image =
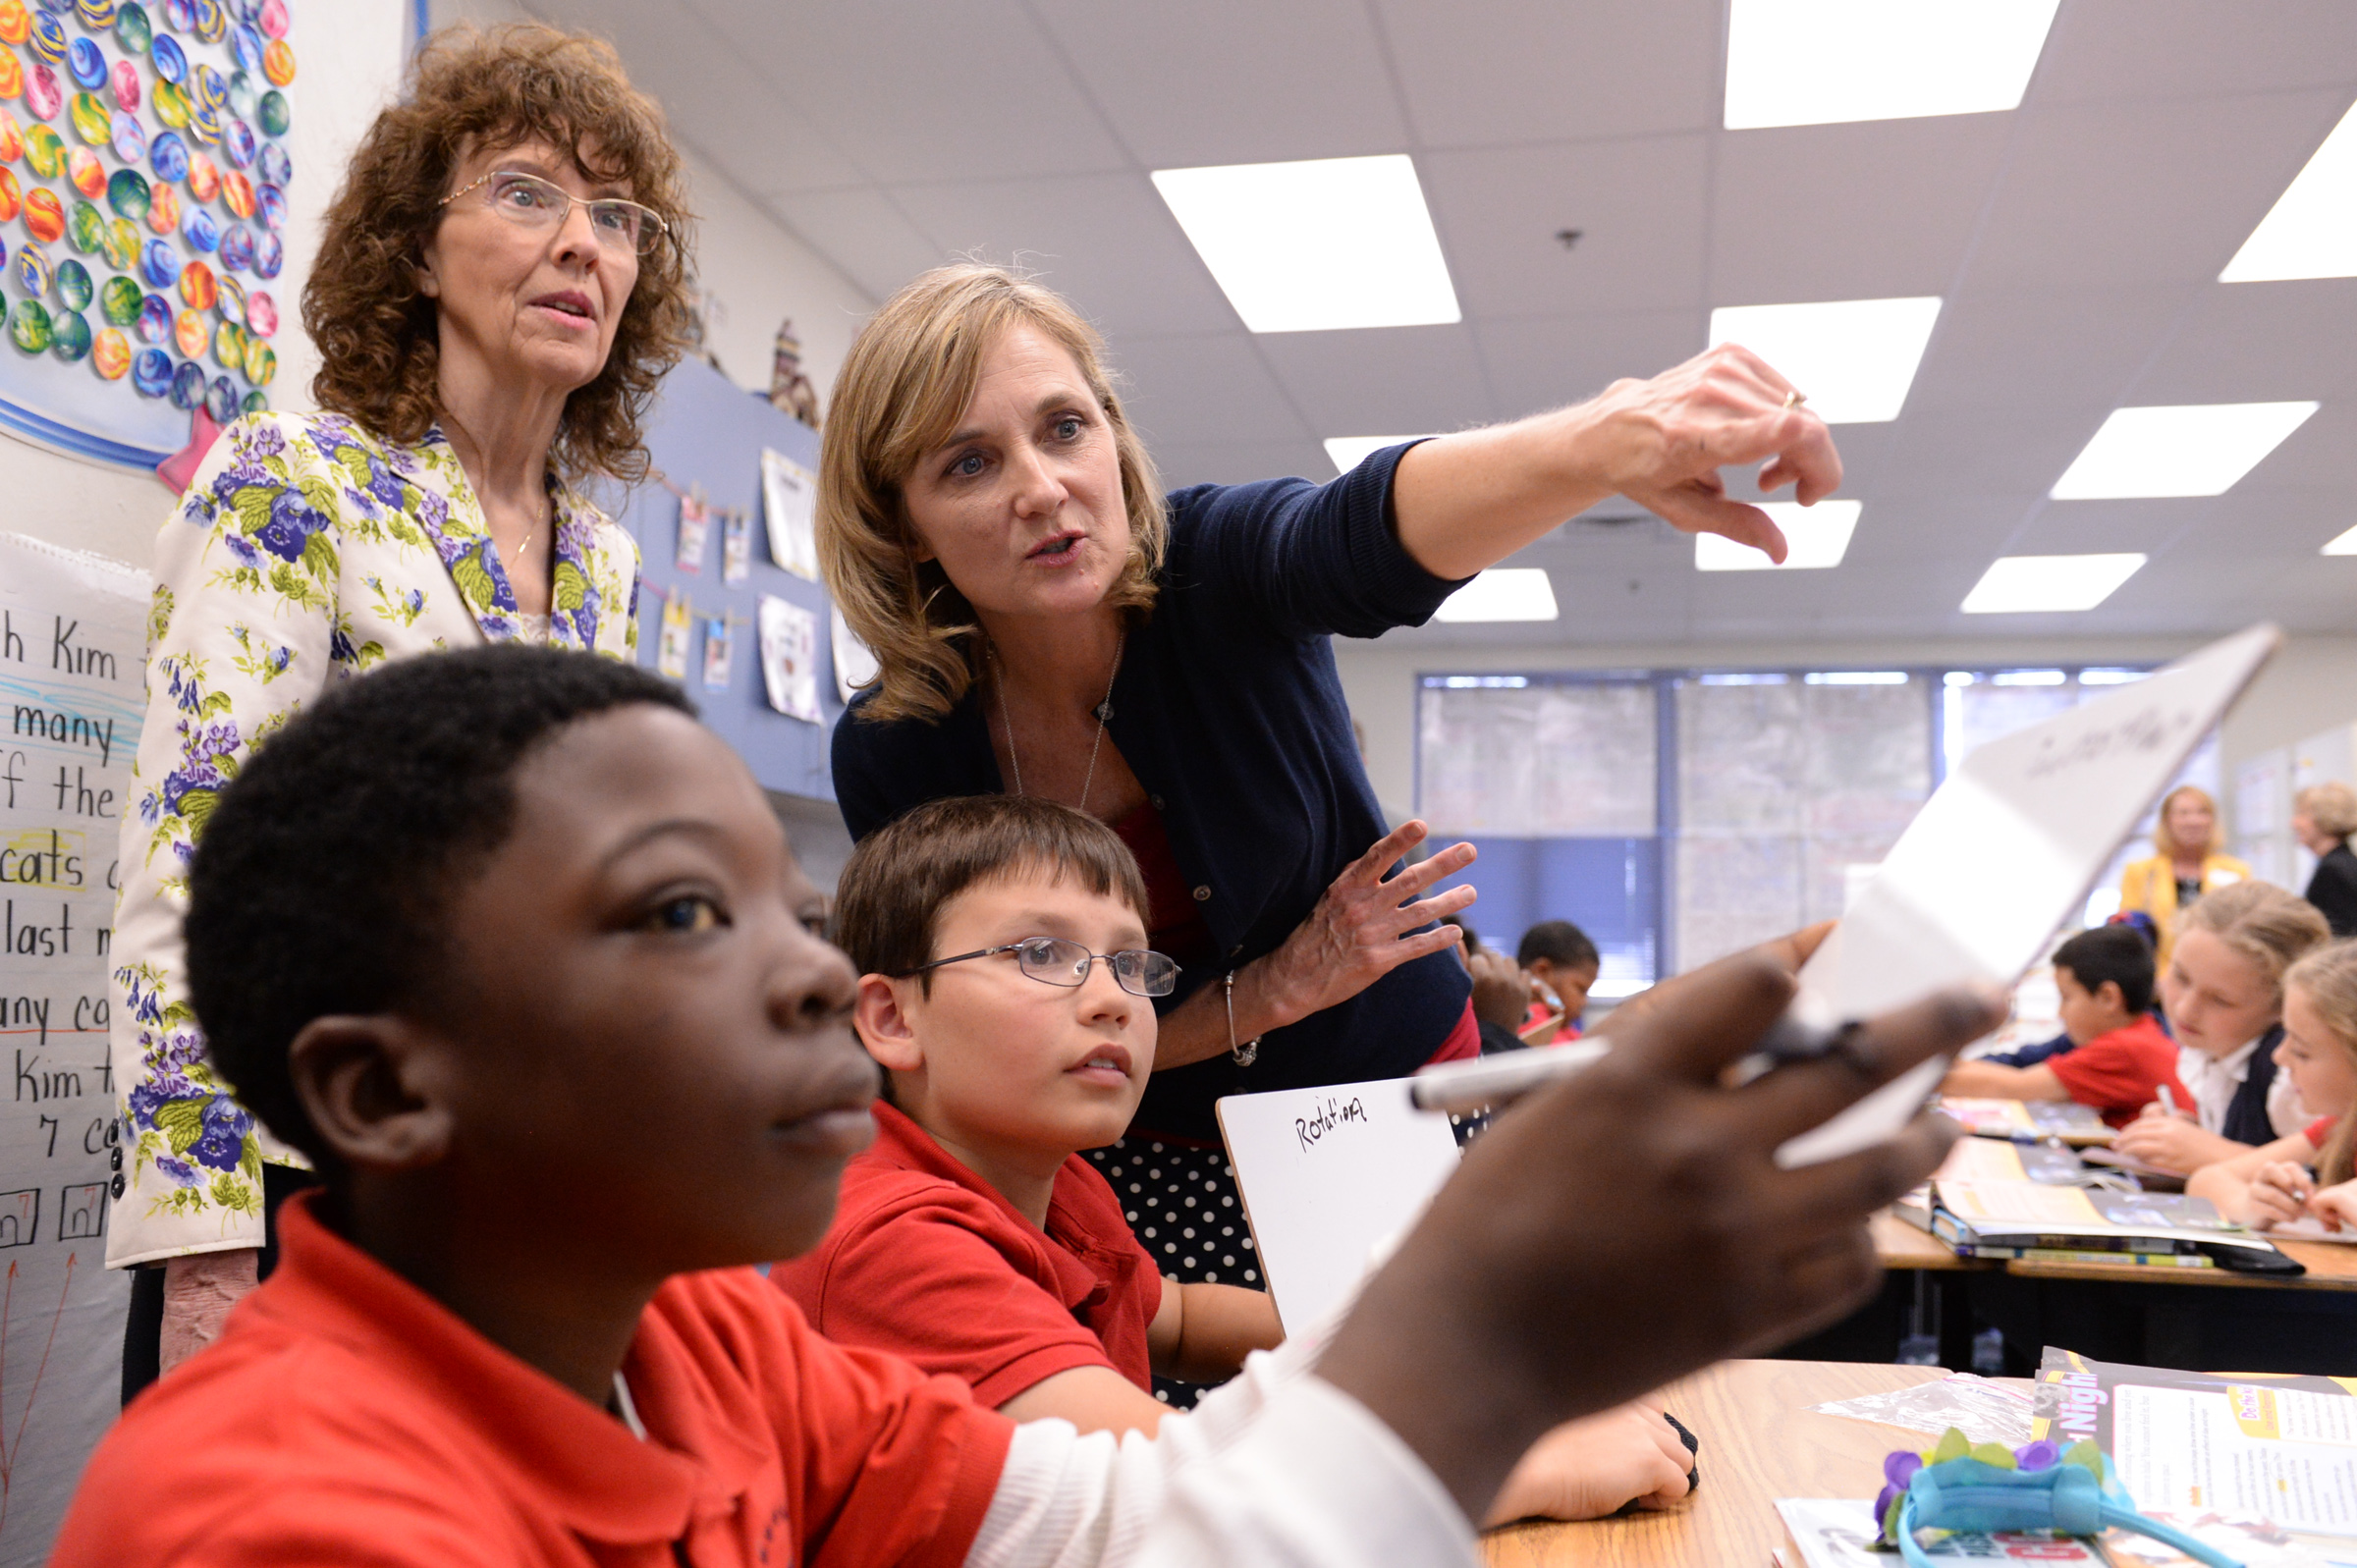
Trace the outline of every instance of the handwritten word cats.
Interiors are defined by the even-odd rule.
[[[1294,1127],[1302,1152],[1309,1152],[1324,1138],[1344,1123],[1355,1121],[1365,1125],[1368,1119],[1362,1101],[1354,1096],[1346,1102],[1333,1099],[1307,1116],[1294,1118]]]

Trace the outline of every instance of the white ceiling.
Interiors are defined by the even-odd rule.
[[[2023,106],[2012,113],[1738,132],[1719,131],[1725,0],[881,0],[831,6],[764,0],[532,0],[538,13],[611,35],[683,135],[797,235],[880,299],[920,269],[965,251],[1033,266],[1100,324],[1170,482],[1331,474],[1321,437],[1456,428],[1562,404],[1699,352],[1713,305],[1941,294],[1947,301],[1900,420],[1836,429],[1863,517],[1844,565],[1825,571],[1696,575],[1690,544],[1657,522],[1573,525],[1516,559],[1551,568],[1564,618],[1553,626],[1449,627],[1404,634],[1435,643],[2211,632],[2266,616],[2313,632],[2357,629],[2357,560],[2316,553],[2357,517],[2357,279],[2220,286],[2217,274],[2357,95],[2357,7],[2346,0],[2064,0]],[[1460,325],[1257,337],[1245,331],[1148,183],[1151,168],[1401,151],[1414,155],[1466,315]],[[2324,408],[2222,499],[2058,503],[2045,493],[2111,408],[2124,405],[2320,399]],[[1955,607],[1995,555],[2120,550],[2153,558],[2107,605],[2083,616],[1962,617]]]

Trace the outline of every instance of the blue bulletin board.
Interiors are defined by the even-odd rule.
[[[647,445],[660,479],[637,485],[615,515],[634,534],[641,556],[639,660],[654,668],[666,596],[684,593],[695,613],[685,687],[702,708],[705,721],[743,756],[764,788],[833,801],[829,751],[833,727],[842,714],[828,634],[830,602],[822,585],[784,569],[772,560],[763,513],[761,453],[774,450],[816,472],[818,434],[699,361],[684,360],[667,375],[648,426]],[[814,724],[773,711],[766,697],[758,635],[759,602],[765,594],[810,609],[817,622],[817,686],[823,722]],[[714,514],[700,572],[683,571],[677,562],[683,492],[699,489]],[[742,514],[749,527],[750,572],[742,585],[727,585],[722,574],[723,511]],[[706,637],[714,615],[726,618],[732,645],[727,686],[712,690],[704,682]]]
[[[189,442],[193,408],[204,407],[219,424],[267,406],[278,359],[271,340],[292,308],[294,279],[281,280],[293,168],[286,145],[297,67],[289,0],[0,0],[0,304],[5,304],[7,346],[0,349],[0,426],[46,446],[110,462],[150,468]]]

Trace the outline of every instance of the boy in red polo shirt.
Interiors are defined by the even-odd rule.
[[[2149,1012],[2156,974],[2153,950],[2133,927],[2118,923],[2093,928],[2068,939],[2056,950],[2052,961],[2060,998],[2060,1020],[2072,1048],[2026,1068],[1980,1060],[1958,1062],[1942,1083],[1945,1094],[2016,1100],[2069,1100],[2096,1108],[2113,1128],[2127,1125],[2166,1087],[2178,1107],[2191,1107],[2193,1100],[2176,1075],[2178,1048]]]
[[[1012,1422],[893,1356],[831,1345],[744,1264],[802,1252],[825,1234],[845,1161],[867,1144],[876,1071],[848,1026],[857,977],[814,933],[822,912],[753,777],[666,680],[593,656],[508,644],[396,663],[309,704],[219,790],[192,869],[187,960],[207,1061],[324,1179],[286,1211],[280,1269],[231,1314],[222,1336],[140,1394],[92,1457],[50,1560],[54,1568],[341,1563],[385,1568],[677,1568],[1305,1563],[1473,1562],[1470,1525],[1540,1433],[1723,1356],[1784,1341],[1841,1313],[1879,1278],[1863,1221],[1937,1166],[1950,1134],[1927,1118],[1882,1147],[1803,1171],[1777,1167],[1775,1149],[1910,1064],[1988,1028],[1989,1003],[1951,995],[1875,1021],[1840,1061],[1796,1064],[1730,1092],[1720,1080],[1784,1007],[1802,944],[1724,960],[1625,1014],[1610,1060],[1502,1115],[1326,1345],[1267,1355],[1153,1440]]]
[[[1019,1420],[1060,1417],[1085,1430],[1156,1432],[1168,1409],[1151,1395],[1151,1373],[1207,1383],[1233,1378],[1250,1351],[1276,1347],[1285,1334],[1265,1290],[1165,1279],[1129,1226],[1117,1194],[1078,1151],[1113,1142],[1130,1121],[1154,1062],[1157,997],[1172,991],[1178,966],[1147,948],[1147,893],[1130,851],[1106,824],[1042,799],[994,794],[924,804],[863,838],[841,876],[833,933],[862,973],[854,1024],[889,1077],[877,1145],[849,1163],[836,1223],[817,1250],[775,1266],[770,1276],[832,1340],[891,1351],[972,1384],[978,1400]],[[1568,1425],[1533,1450],[1493,1506],[1492,1523],[1533,1514],[1585,1519],[1633,1503],[1666,1506],[1687,1490],[1691,1450],[1658,1407],[1639,1405]],[[1242,1215],[1232,1210],[1191,1217],[1206,1234],[1218,1232],[1244,1279],[1255,1262]]]

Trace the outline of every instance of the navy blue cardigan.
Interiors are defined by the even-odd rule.
[[[1332,880],[1387,831],[1357,750],[1328,635],[1375,636],[1396,625],[1422,623],[1457,584],[1427,573],[1398,542],[1391,514],[1391,477],[1404,446],[1384,452],[1323,488],[1299,479],[1192,487],[1170,495],[1171,540],[1155,607],[1132,630],[1113,692],[1109,733],[1155,805],[1225,961],[1222,970],[1185,971],[1165,1012],[1198,987],[1276,948],[1310,913]],[[1213,1102],[1223,1095],[1401,1076],[1430,1058],[1462,1016],[1471,986],[1459,960],[1443,951],[1398,967],[1354,998],[1268,1035],[1253,1068],[1237,1068],[1227,1055],[1155,1074],[1136,1118],[1135,1130],[1216,1142]],[[976,687],[940,723],[863,721],[864,693],[836,728],[832,752],[836,795],[854,838],[930,798],[1004,791]]]

